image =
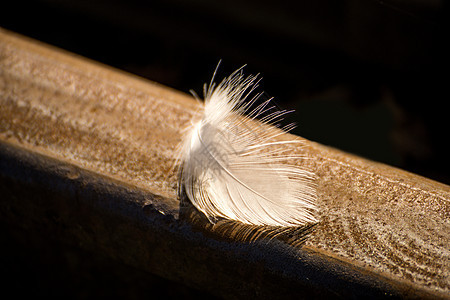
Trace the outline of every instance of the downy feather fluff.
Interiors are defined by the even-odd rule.
[[[258,105],[255,104],[261,94],[250,98],[258,84],[257,76],[244,77],[240,68],[216,86],[212,82],[205,92],[205,101],[202,119],[190,131],[185,141],[182,151],[182,160],[179,183],[194,206],[205,215],[213,224],[219,217],[253,225],[288,226],[298,226],[316,222],[316,191],[313,173],[295,164],[301,157],[290,155],[286,144],[301,146],[302,142],[292,137],[288,140],[277,138],[285,132],[270,125],[278,125],[286,111],[274,110],[270,105],[270,99]],[[292,124],[282,128],[286,131],[292,128]],[[258,117],[259,121],[254,120]]]

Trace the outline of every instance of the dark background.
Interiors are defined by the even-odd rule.
[[[297,110],[288,120],[299,124],[294,133],[315,141],[414,172],[450,185],[448,145],[448,57],[447,4],[439,0],[340,0],[296,1],[236,0],[218,1],[196,0],[181,1],[95,0],[62,1],[54,0],[17,0],[1,3],[0,8],[0,26],[101,62],[136,74],[187,93],[192,89],[201,95],[203,84],[209,81],[218,62],[222,58],[219,79],[245,64],[246,73],[259,73],[264,78],[260,86],[283,108]],[[137,271],[102,258],[43,240],[31,243],[35,238],[6,229],[2,235],[2,262],[3,274],[10,275],[10,288],[37,294],[68,292],[75,298],[107,295],[142,296],[163,287],[178,297],[198,297],[197,291],[169,283],[155,277],[149,278],[153,284],[147,285]]]

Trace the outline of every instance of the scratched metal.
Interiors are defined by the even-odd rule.
[[[176,172],[177,148],[180,143],[185,129],[198,108],[198,104],[183,94],[59,51],[14,36],[0,30],[0,139],[104,175],[162,196],[176,206]],[[367,160],[305,140],[306,147],[290,151],[305,155],[307,159],[298,162],[307,165],[317,173],[320,214],[321,221],[309,237],[304,248],[359,266],[406,284],[446,297],[450,289],[450,187],[401,170]]]

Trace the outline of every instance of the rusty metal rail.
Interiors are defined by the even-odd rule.
[[[38,234],[50,235],[62,242],[113,258],[133,267],[227,298],[253,298],[331,296],[336,297],[391,296],[429,298],[447,298],[450,287],[450,187],[419,176],[308,141],[305,149],[290,149],[307,157],[306,163],[317,172],[321,222],[310,232],[303,246],[298,248],[295,242],[277,239],[248,242],[239,233],[255,230],[237,225],[214,229],[188,206],[181,206],[176,196],[176,151],[185,127],[199,104],[183,94],[0,29],[0,215],[2,223]]]

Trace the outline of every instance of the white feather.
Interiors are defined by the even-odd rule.
[[[183,160],[179,180],[193,205],[213,222],[219,218],[229,219],[252,225],[297,226],[316,221],[316,191],[313,173],[297,165],[300,157],[290,155],[284,144],[293,144],[301,146],[301,141],[296,139],[284,140],[275,138],[285,133],[279,129],[273,127],[287,111],[272,111],[273,107],[269,107],[269,99],[250,111],[250,106],[254,106],[259,94],[248,101],[247,99],[257,85],[256,76],[245,77],[239,69],[215,87],[213,83],[205,93],[205,104],[202,118],[189,133],[185,142],[182,155]],[[287,126],[284,130],[289,130],[293,126]],[[263,116],[256,122],[254,118]]]

